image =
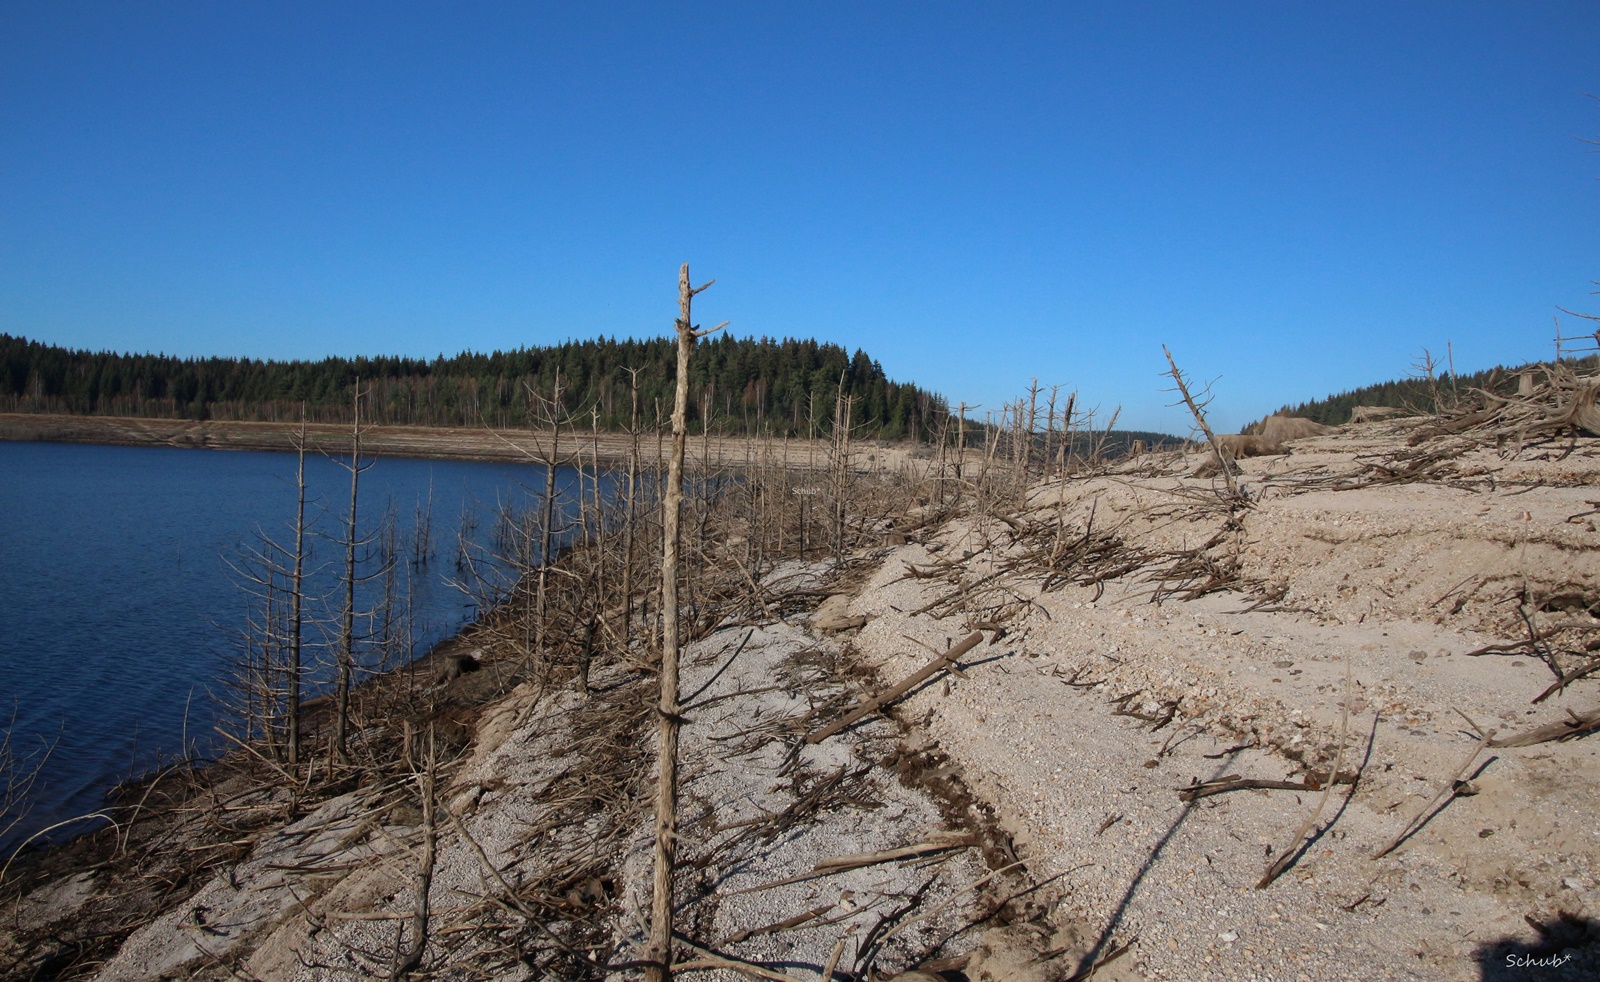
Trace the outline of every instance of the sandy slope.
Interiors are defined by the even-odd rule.
[[[872,618],[857,642],[864,658],[892,677],[924,657],[906,638],[938,644],[968,620],[1012,612],[1006,631],[960,679],[916,695],[896,711],[958,762],[975,790],[998,807],[1036,877],[1065,872],[1054,918],[1077,928],[1082,951],[1133,943],[1100,977],[1287,979],[1592,977],[1600,966],[1594,947],[1562,951],[1576,937],[1595,937],[1600,869],[1600,746],[1588,740],[1485,751],[1469,771],[1478,794],[1456,798],[1387,858],[1370,858],[1449,782],[1479,741],[1467,721],[1508,732],[1600,707],[1599,683],[1584,679],[1539,706],[1529,704],[1554,678],[1549,667],[1527,654],[1467,657],[1462,652],[1523,635],[1516,599],[1527,590],[1536,623],[1597,623],[1589,611],[1600,599],[1600,535],[1584,512],[1595,510],[1595,457],[1504,461],[1480,451],[1451,464],[1450,481],[1329,490],[1364,469],[1361,455],[1404,448],[1391,434],[1371,430],[1299,444],[1291,456],[1247,461],[1245,484],[1254,501],[1210,555],[1238,557],[1240,579],[1255,589],[1153,604],[1145,569],[1103,584],[1040,591],[1044,567],[1025,563],[940,619],[908,614],[1018,558],[1017,527],[1034,521],[1080,534],[1090,518],[1134,548],[1192,549],[1226,528],[1230,515],[1187,496],[1212,484],[1183,476],[1200,460],[1137,463],[1107,477],[1036,491],[1009,521],[958,519],[894,553],[850,608]],[[1227,774],[1284,780],[1335,756],[1347,691],[1350,710],[1342,769],[1361,768],[1357,787],[1336,786],[1315,824],[1313,843],[1270,888],[1255,890],[1271,856],[1287,848],[1321,794],[1253,789],[1182,802],[1177,787]],[[952,577],[906,578],[950,555],[966,556]],[[1114,712],[1121,708],[1157,717],[1174,701],[1177,714],[1166,727]],[[1548,952],[1526,918],[1556,927]],[[1520,962],[1535,955],[1566,963],[1559,971]],[[1276,603],[1247,612],[1269,594]]]

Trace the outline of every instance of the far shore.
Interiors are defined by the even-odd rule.
[[[294,452],[301,426],[295,422],[196,420],[20,413],[0,413],[0,440]],[[382,456],[542,463],[552,450],[552,433],[533,430],[374,425],[362,428],[362,452]],[[688,458],[697,462],[708,456],[719,466],[737,467],[766,460],[791,467],[826,467],[829,442],[822,440],[693,435],[688,440]],[[580,429],[561,433],[556,455],[569,463],[578,452],[586,462],[597,456],[605,466],[626,465],[633,441],[626,432],[591,433]],[[896,466],[913,456],[911,443],[860,442],[851,450],[858,468],[871,469]],[[304,426],[308,450],[334,454],[348,452],[351,436],[350,424],[309,423]],[[639,451],[643,467],[656,459],[657,435],[652,431],[639,435]]]

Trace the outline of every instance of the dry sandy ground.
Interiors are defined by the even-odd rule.
[[[1547,641],[1562,668],[1580,666],[1600,602],[1597,444],[1507,452],[1473,448],[1427,460],[1426,482],[1373,482],[1417,462],[1402,423],[1296,443],[1292,454],[1246,461],[1248,507],[1228,509],[1196,456],[1137,460],[1101,477],[1036,487],[1002,517],[905,518],[893,542],[836,568],[790,565],[767,578],[768,608],[744,611],[688,651],[680,922],[688,936],[729,956],[764,964],[769,977],[814,979],[836,954],[837,977],[961,966],[964,972],[904,979],[1067,980],[1099,960],[1098,979],[1582,979],[1600,977],[1600,737],[1505,748],[1482,742],[1597,709],[1600,682],[1585,678],[1535,705],[1555,676],[1538,652],[1466,653],[1563,624]],[[597,675],[595,693],[522,687],[485,711],[468,758],[449,774],[432,895],[440,977],[484,960],[494,936],[446,933],[497,903],[516,921],[515,889],[580,856],[568,902],[604,909],[618,959],[634,950],[647,906],[651,732],[647,680],[615,668]],[[247,978],[355,978],[380,970],[410,909],[419,815],[392,804],[378,813],[355,792],[257,841],[245,859],[127,941],[101,977],[138,980],[227,962]],[[813,744],[804,736],[977,630],[984,642],[882,713]],[[77,910],[94,885],[68,878],[34,894],[14,915],[35,928]],[[1183,801],[1180,788],[1225,777],[1307,783],[1307,788],[1239,790]],[[559,968],[509,959],[492,978],[562,978]],[[778,598],[832,592],[820,611],[795,613]],[[1291,859],[1272,883],[1259,887],[1269,863],[1288,850]],[[593,733],[623,734],[603,756]],[[1392,853],[1374,854],[1420,820]]]
[[[1099,977],[1121,979],[1594,978],[1600,970],[1594,939],[1600,934],[1600,745],[1591,739],[1482,750],[1466,772],[1477,794],[1449,797],[1437,815],[1425,810],[1480,745],[1472,724],[1506,734],[1600,708],[1595,681],[1582,680],[1541,704],[1530,703],[1555,679],[1549,666],[1529,653],[1469,657],[1463,652],[1527,635],[1516,607],[1524,595],[1534,624],[1573,623],[1580,649],[1600,597],[1595,446],[1559,462],[1561,446],[1508,460],[1481,450],[1452,461],[1428,484],[1389,484],[1333,490],[1387,455],[1410,453],[1392,429],[1369,428],[1299,444],[1292,455],[1246,461],[1245,485],[1255,504],[1234,516],[1199,503],[1212,482],[1185,477],[1201,461],[1142,461],[1095,480],[1039,489],[1009,522],[959,519],[894,552],[849,609],[872,618],[855,643],[886,677],[904,673],[925,656],[908,638],[938,646],[968,621],[1010,614],[1004,636],[965,675],[902,703],[896,715],[950,755],[978,796],[996,806],[1035,878],[1064,873],[1054,919],[1077,929],[1081,948],[1101,954],[1130,945]],[[1080,536],[1092,517],[1096,527],[1146,550],[1194,548],[1224,533],[1208,555],[1238,558],[1238,575],[1256,589],[1154,603],[1148,567],[1101,585],[1040,590],[1045,572],[1016,540],[1030,522]],[[1268,779],[1301,778],[1336,755],[1345,728],[1341,771],[1359,768],[1358,784],[1320,791],[1245,790],[1182,802],[1177,788],[1227,775]],[[1310,842],[1274,884],[1257,890],[1265,869],[1314,813]],[[967,602],[913,615],[960,584],[984,583]],[[1433,817],[1387,857],[1372,857],[1415,816]],[[953,555],[961,567],[943,578],[911,578]]]

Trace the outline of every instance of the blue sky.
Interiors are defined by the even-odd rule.
[[[1160,377],[1164,342],[1198,381],[1215,380],[1214,422],[1228,430],[1284,404],[1404,374],[1421,350],[1452,348],[1461,371],[1549,356],[1557,305],[1600,313],[1600,156],[1580,139],[1600,137],[1600,3],[1283,3],[803,4],[38,3],[0,1],[0,330],[72,347],[284,358],[386,353],[418,356],[670,331],[679,263],[718,283],[697,302],[697,319],[745,335],[812,336],[867,350],[894,376],[988,408],[1019,396],[1031,380],[1060,385],[1133,427],[1185,431]]]

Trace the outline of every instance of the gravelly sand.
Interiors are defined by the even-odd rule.
[[[1100,971],[1102,979],[1591,978],[1600,972],[1596,948],[1544,950],[1525,916],[1592,942],[1600,870],[1599,747],[1584,741],[1488,751],[1472,769],[1478,795],[1456,798],[1390,856],[1371,858],[1455,773],[1478,740],[1464,718],[1509,732],[1596,707],[1596,683],[1586,680],[1538,707],[1529,703],[1553,679],[1548,667],[1528,656],[1465,657],[1462,652],[1519,635],[1506,584],[1567,585],[1593,603],[1600,569],[1595,528],[1565,518],[1593,507],[1593,458],[1565,462],[1557,474],[1525,461],[1494,470],[1568,486],[1502,485],[1476,492],[1432,484],[1296,493],[1277,490],[1295,477],[1352,471],[1358,448],[1330,437],[1291,456],[1248,462],[1257,505],[1242,521],[1243,575],[1284,588],[1281,613],[1241,612],[1258,598],[1227,592],[1155,606],[1137,576],[1110,584],[1099,600],[1088,586],[1040,594],[1039,577],[1007,576],[997,582],[1024,600],[1005,637],[971,655],[965,677],[917,694],[895,712],[959,762],[975,791],[996,805],[1037,876],[1067,872],[1056,900],[1089,951],[1131,941],[1130,952]],[[967,555],[959,582],[975,582],[1010,555],[1008,525],[966,518],[895,551],[850,607],[872,618],[856,642],[863,657],[889,678],[907,672],[925,656],[908,637],[939,647],[962,621],[908,615],[952,587],[952,581],[905,579],[907,562],[925,569],[939,556]],[[1035,494],[1033,515],[1083,521],[1093,502],[1100,522],[1122,521],[1128,542],[1197,545],[1224,516],[1156,520],[1136,513],[1197,484],[1145,469]],[[1321,794],[1253,789],[1183,803],[1175,788],[1228,774],[1282,780],[1333,756],[1345,699],[1347,665],[1352,678],[1345,767],[1361,764],[1359,788],[1337,787],[1317,821],[1311,847],[1267,890],[1254,889],[1272,856],[1286,848]],[[1134,694],[1124,707],[1154,715],[1177,699],[1177,717],[1165,728],[1116,712],[1115,697]],[[1512,963],[1542,956],[1561,968]],[[1551,616],[1593,622],[1582,610]],[[1454,587],[1465,603],[1437,602]]]

